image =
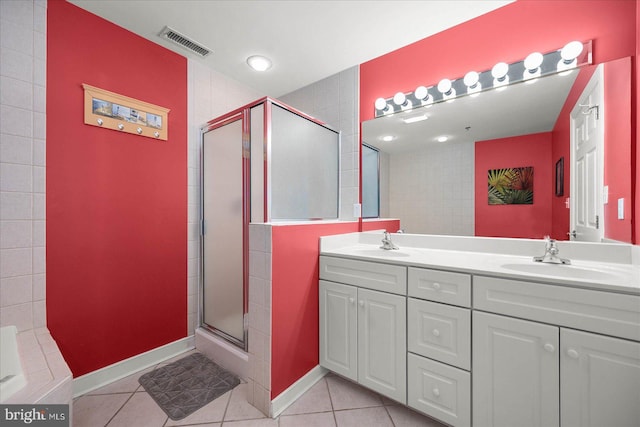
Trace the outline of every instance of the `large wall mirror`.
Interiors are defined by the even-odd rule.
[[[407,233],[527,238],[540,238],[547,234],[559,239],[631,242],[631,59],[622,59],[574,70],[568,74],[556,74],[526,82],[362,122],[362,142],[379,150],[379,183],[363,176],[363,194],[374,184],[379,188],[379,213],[381,218],[398,218]],[[585,149],[585,141],[595,147]],[[589,229],[597,229],[593,236]]]

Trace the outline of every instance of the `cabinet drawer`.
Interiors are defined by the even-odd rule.
[[[406,295],[406,267],[386,264],[333,257],[320,256],[320,279],[354,285],[380,291],[393,293],[402,295]]]
[[[449,366],[412,354],[408,354],[408,406],[453,426],[469,426],[471,421],[471,388],[470,373],[456,368]]]
[[[408,323],[407,327],[408,339],[408,351],[440,361],[466,370],[470,370],[470,350],[471,332],[470,310],[416,299],[408,298]]]
[[[448,272],[435,270],[409,267],[408,272],[408,296],[440,302],[465,307],[471,307],[471,277],[469,274]]]
[[[561,326],[565,326],[640,341],[640,296],[544,284],[480,276],[474,276],[474,308],[521,318],[535,320]]]

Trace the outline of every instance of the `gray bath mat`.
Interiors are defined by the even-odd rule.
[[[233,388],[240,383],[238,378],[199,353],[195,353],[170,364],[147,373],[139,377],[139,382],[167,415],[173,420],[179,420],[184,418]]]

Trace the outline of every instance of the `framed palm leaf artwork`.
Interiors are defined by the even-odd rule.
[[[520,167],[518,168],[513,168],[493,169],[488,171],[488,205],[494,205],[519,204],[533,204],[533,188],[534,182],[533,167]]]

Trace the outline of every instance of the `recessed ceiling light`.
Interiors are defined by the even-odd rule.
[[[379,138],[383,141],[388,142],[392,141],[396,139],[396,137],[391,135],[386,135]]]
[[[253,69],[257,71],[265,71],[271,68],[272,64],[271,60],[264,56],[258,55],[254,55],[247,58],[247,64]]]
[[[437,141],[440,142],[444,142],[448,140],[448,137],[446,136],[441,136],[437,138]]]

